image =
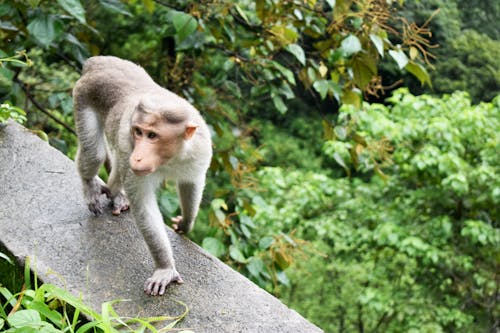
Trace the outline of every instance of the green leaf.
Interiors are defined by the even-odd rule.
[[[421,85],[428,84],[430,88],[431,86],[432,88],[432,83],[429,74],[423,66],[412,61],[406,65],[405,69],[413,75],[420,81]]]
[[[167,191],[162,191],[162,192],[159,197],[159,205],[162,212],[166,215],[172,215],[179,208],[179,204],[176,195]]]
[[[246,263],[247,261],[240,249],[235,245],[234,244],[230,246],[229,253],[231,258],[236,261],[240,263]]]
[[[263,271],[265,266],[263,261],[262,260],[262,259],[256,257],[252,257],[249,261],[246,267],[252,276],[258,278]]]
[[[7,316],[7,321],[10,326],[15,327],[31,326],[40,325],[42,322],[40,315],[37,311],[29,309],[17,311],[11,315]]]
[[[3,253],[0,252],[0,258],[1,258],[5,260],[10,264],[13,264],[13,262],[8,256]]]
[[[340,97],[341,89],[340,91],[340,86],[336,83],[330,80],[318,80],[313,83],[313,87],[320,95],[321,99],[325,99],[328,94],[331,93],[336,99],[338,101]]]
[[[247,24],[250,24],[250,22],[247,16],[243,10],[241,9],[239,5],[235,4],[234,5],[239,15],[244,19]]]
[[[202,244],[202,248],[204,249],[213,255],[217,257],[221,257],[222,256],[226,253],[226,247],[219,239],[211,237],[206,237],[205,239],[204,237]]]
[[[240,222],[250,228],[255,229],[257,227],[250,217],[247,215],[242,214],[238,216],[240,217],[239,218]]]
[[[305,60],[306,60],[304,51],[300,45],[296,44],[289,44],[288,46],[287,44],[286,50],[295,56],[296,59],[303,65],[305,65]]]
[[[282,114],[286,113],[288,109],[282,98],[278,95],[274,95],[272,98],[273,103],[278,111]]]
[[[409,60],[405,53],[401,50],[396,51],[394,50],[390,50],[388,51],[391,56],[397,63],[399,68],[402,69],[408,64]]]
[[[290,282],[288,277],[284,271],[278,271],[276,275],[278,279],[278,281],[282,284],[286,286],[290,286]]]
[[[280,73],[290,84],[295,85],[296,85],[295,77],[293,72],[289,69],[283,66],[279,63],[275,61],[272,61],[271,63],[275,69],[277,69]]]
[[[263,250],[265,250],[269,248],[274,242],[274,238],[269,236],[268,236],[261,238],[259,242],[259,248]]]
[[[58,312],[55,310],[51,310],[47,304],[37,301],[35,301],[30,304],[30,309],[37,311],[37,312],[45,317],[60,328],[62,327],[63,320],[63,316]]]
[[[347,136],[347,130],[345,126],[341,126],[339,125],[334,127],[334,131],[336,138],[340,139],[341,140],[346,140]]]
[[[283,25],[277,24],[270,29],[271,34],[272,33],[276,36],[279,41],[282,45],[287,45],[296,42],[299,36],[297,32],[295,30]]]
[[[326,0],[326,1],[331,8],[334,9],[336,2],[336,0]]]
[[[99,0],[99,3],[106,9],[113,13],[121,14],[132,17],[133,15],[128,11],[126,6],[125,5],[125,4],[118,0]]]
[[[214,199],[211,203],[211,207],[215,217],[218,223],[224,223],[226,216],[224,212],[221,210],[223,209],[227,211],[228,208],[226,203],[221,199]]]
[[[337,163],[341,166],[346,170],[350,170],[349,169],[346,164],[344,160],[341,155],[337,152],[336,151],[333,155],[333,157]]]
[[[283,81],[281,86],[277,89],[276,90],[273,86],[272,89],[272,91],[278,94],[283,96],[287,99],[291,99],[295,98],[295,94],[288,83],[289,82]]]
[[[333,140],[335,137],[334,133],[334,129],[332,125],[329,121],[325,120],[322,120],[323,131],[324,135],[323,134],[324,140]]]
[[[368,85],[373,77],[377,74],[377,68],[374,58],[367,55],[363,55],[361,56],[356,56],[353,60],[352,66],[354,78],[354,82],[360,89],[365,90]]]
[[[359,109],[361,106],[361,98],[360,94],[355,91],[351,90],[347,90],[349,91],[344,91],[341,99],[343,104],[349,104],[354,106]]]
[[[172,22],[177,33],[178,42],[181,42],[197,30],[198,24],[197,20],[189,14],[183,12],[177,11],[171,11],[172,17]]]
[[[224,88],[238,98],[242,98],[242,94],[240,89],[238,85],[234,82],[229,80],[225,80],[223,84]]]
[[[322,100],[324,100],[326,97],[328,93],[329,89],[328,81],[326,80],[318,80],[313,83],[313,88],[319,93]]]
[[[383,57],[384,57],[384,44],[383,39],[378,36],[374,34],[370,34],[370,38],[373,43],[375,46],[379,54]]]
[[[62,34],[63,30],[62,24],[58,21],[52,16],[49,15],[39,14],[28,24],[27,29],[32,37],[42,46],[46,48],[59,36]]]
[[[85,11],[79,0],[57,0],[60,6],[64,9],[74,17],[81,23],[84,24],[86,23],[85,16]]]
[[[342,41],[340,47],[341,49],[347,57],[362,50],[361,44],[358,38],[354,35],[350,35]]]

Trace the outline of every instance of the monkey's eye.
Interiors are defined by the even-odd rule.
[[[140,128],[135,127],[133,130],[134,135],[139,137],[142,136],[142,132]]]
[[[155,139],[157,136],[157,134],[153,132],[149,132],[147,136],[148,139]]]

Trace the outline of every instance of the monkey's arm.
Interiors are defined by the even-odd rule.
[[[198,212],[202,197],[203,190],[205,182],[205,178],[200,178],[193,182],[177,181],[177,190],[182,211],[182,215],[172,219],[173,223],[172,226],[177,233],[187,233],[192,230]]]
[[[145,177],[134,177],[134,181],[126,181],[125,186],[127,193],[131,193],[129,196],[131,208],[137,225],[143,236],[151,253],[155,263],[155,270],[152,276],[146,280],[144,287],[146,294],[154,296],[159,295],[163,295],[168,284],[172,282],[183,283],[182,279],[176,269],[172,250],[161,214],[156,201],[155,192],[151,184],[144,180]]]

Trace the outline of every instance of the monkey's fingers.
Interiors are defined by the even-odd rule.
[[[182,216],[178,215],[180,216],[173,217],[172,216],[171,221],[176,224],[178,224],[182,222]]]
[[[156,270],[152,277],[146,280],[144,287],[144,291],[147,295],[154,296],[160,296],[164,295],[167,287],[171,282],[175,282],[180,284],[184,283],[178,272],[174,270],[173,273],[170,269],[163,270]]]
[[[182,216],[179,216],[171,218],[172,223],[172,227],[176,232],[181,234],[184,233],[184,232],[181,225],[183,220]]]

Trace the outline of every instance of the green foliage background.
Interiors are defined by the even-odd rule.
[[[213,130],[215,154],[198,222],[191,238],[328,332],[497,332],[499,328],[500,237],[499,224],[500,190],[500,98],[500,45],[497,25],[491,22],[500,12],[497,2],[424,0],[420,1],[276,1],[272,0],[208,1],[29,0],[0,3],[0,124],[10,117],[25,124],[72,158],[77,147],[73,127],[71,89],[87,56],[107,53],[140,63],[157,82],[188,99],[201,111]],[[169,185],[159,193],[158,201],[165,218],[180,213],[174,187]]]

